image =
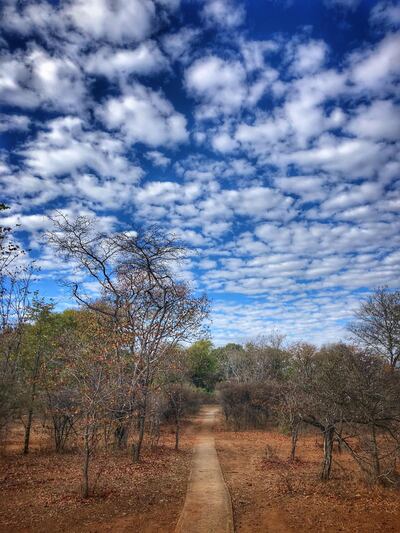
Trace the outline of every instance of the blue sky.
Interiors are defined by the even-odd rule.
[[[212,334],[215,342],[244,341],[278,328],[292,340],[301,339],[322,343],[345,337],[345,327],[361,297],[379,285],[399,288],[400,252],[400,174],[399,149],[400,7],[398,3],[349,0],[252,0],[132,0],[2,1],[0,48],[0,183],[2,199],[11,206],[5,217],[6,224],[19,224],[16,234],[40,267],[40,290],[55,298],[60,309],[71,304],[56,280],[73,277],[71,266],[57,259],[41,237],[50,224],[47,216],[59,210],[72,217],[82,214],[96,217],[100,228],[112,231],[155,223],[176,234],[193,250],[180,273],[198,290],[206,290],[212,302]]]

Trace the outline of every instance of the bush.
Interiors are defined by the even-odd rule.
[[[225,383],[219,387],[219,395],[226,421],[230,423],[235,430],[266,428],[267,423],[273,418],[273,408],[275,401],[275,387],[270,383],[248,383],[244,384],[232,383]]]

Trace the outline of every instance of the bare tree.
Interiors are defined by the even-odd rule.
[[[295,361],[295,373],[293,378],[296,382],[297,388],[300,394],[299,413],[302,421],[318,429],[323,435],[323,449],[324,453],[321,474],[321,479],[326,480],[330,477],[333,458],[333,445],[337,425],[343,418],[343,411],[348,404],[349,400],[346,387],[347,379],[345,368],[347,353],[352,348],[342,344],[329,345],[318,351],[312,345],[300,344],[296,346]]]
[[[278,417],[290,431],[291,443],[290,460],[295,462],[296,456],[296,452],[300,429],[302,423],[301,412],[303,401],[301,391],[295,380],[290,380],[287,382],[282,384],[278,389],[278,399],[277,404]]]
[[[400,291],[391,291],[386,288],[379,288],[362,304],[356,314],[356,318],[354,322],[350,324],[349,329],[356,341],[364,348],[375,354],[379,355],[387,359],[393,369],[398,366],[400,355]]]
[[[176,348],[167,354],[167,356],[160,369],[158,379],[161,384],[161,388],[166,397],[167,402],[165,415],[169,421],[171,418],[175,426],[175,450],[179,450],[180,434],[182,418],[187,414],[195,411],[199,404],[199,394],[189,381],[190,371],[190,365],[187,350]]]
[[[252,342],[248,342],[244,347],[232,344],[226,346],[223,350],[219,349],[220,355],[220,364],[223,374],[224,379],[230,382],[245,383],[261,383],[273,379],[282,379],[286,370],[288,361],[288,353],[283,345],[284,336],[276,332],[268,336],[261,337]]]
[[[23,329],[28,319],[28,313],[30,298],[30,289],[33,270],[32,266],[23,261],[24,251],[13,240],[11,235],[12,227],[0,226],[0,430],[4,427],[19,407],[20,393],[23,388],[19,379],[20,353]],[[8,208],[4,204],[0,204],[0,211]]]
[[[396,466],[400,452],[400,376],[398,372],[388,371],[388,364],[380,358],[355,349],[348,352],[344,367],[346,378],[346,392],[348,400],[343,411],[344,417],[344,431],[337,436],[343,443],[369,481],[387,483],[393,483]],[[349,433],[352,438],[348,438]]]
[[[101,293],[101,305],[83,292],[84,283],[72,283],[73,296],[82,304],[96,312],[107,316],[112,320],[121,340],[116,348],[119,357],[129,357],[130,373],[127,382],[130,388],[124,397],[129,399],[128,405],[124,405],[122,410],[129,416],[136,408],[138,415],[138,438],[132,449],[134,461],[139,460],[144,436],[149,390],[159,364],[168,352],[179,343],[193,339],[200,330],[208,311],[207,297],[195,297],[187,284],[177,281],[174,271],[185,251],[173,236],[165,235],[156,227],[139,234],[135,232],[103,233],[97,231],[95,221],[85,217],[78,217],[74,222],[61,215],[54,219],[55,230],[48,234],[48,241],[66,258],[75,261],[83,272],[97,282]]]

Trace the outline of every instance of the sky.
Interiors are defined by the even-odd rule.
[[[48,216],[60,211],[71,217],[86,215],[97,218],[97,227],[106,231],[130,230],[155,224],[177,235],[190,249],[180,274],[198,291],[206,291],[212,303],[211,332],[214,343],[243,342],[278,329],[291,340],[306,340],[320,344],[346,338],[346,327],[361,299],[377,286],[400,287],[400,238],[400,116],[399,95],[400,65],[400,3],[387,1],[345,0],[106,0],[30,1],[0,0],[0,198],[10,206],[2,223],[17,225],[15,235],[40,268],[38,285],[43,296],[53,297],[60,310],[72,304],[59,280],[73,277],[72,267],[58,258],[43,239],[43,232],[52,227]]]

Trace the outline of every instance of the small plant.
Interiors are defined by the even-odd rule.
[[[264,457],[265,461],[272,463],[279,463],[281,462],[277,452],[276,447],[273,446],[269,444],[267,444],[265,448],[265,452]]]

